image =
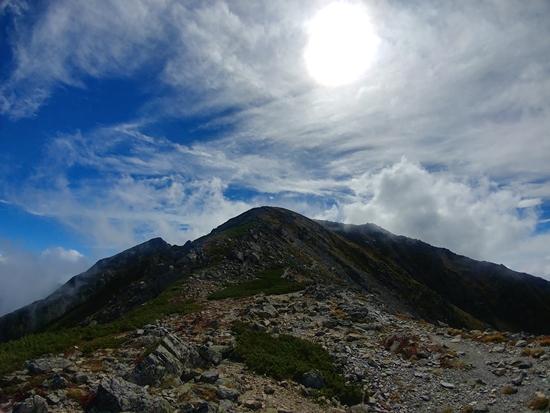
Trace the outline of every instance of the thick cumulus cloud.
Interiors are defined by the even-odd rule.
[[[474,258],[502,263],[514,269],[525,271],[549,278],[547,236],[535,234],[538,218],[536,207],[541,201],[537,199],[522,199],[520,194],[510,188],[500,188],[486,178],[475,182],[462,182],[447,173],[431,172],[403,158],[399,163],[351,180],[349,184],[354,194],[317,217],[326,219],[356,224],[372,222],[396,234],[417,238],[436,246],[446,247],[454,252]]]
[[[82,272],[90,267],[90,263],[86,257],[76,250],[59,247],[48,248],[38,255],[6,240],[2,240],[0,244],[0,316],[13,311],[34,301],[43,298],[66,282],[69,278]]]

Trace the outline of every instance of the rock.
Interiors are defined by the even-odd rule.
[[[180,377],[180,380],[183,382],[187,382],[198,377],[200,377],[201,373],[200,371],[193,369],[185,369]]]
[[[304,386],[315,389],[321,389],[325,387],[324,379],[321,372],[316,369],[307,372],[303,374],[301,382]]]
[[[448,382],[442,381],[441,380],[440,385],[443,387],[447,389],[454,389],[456,386],[453,384]]]
[[[66,399],[66,395],[64,391],[58,390],[46,395],[46,400],[48,404],[54,405]]]
[[[516,386],[521,386],[523,381],[523,375],[519,375],[511,380],[511,383]]]
[[[518,340],[515,345],[515,347],[525,347],[527,346],[527,342],[524,340]]]
[[[252,410],[258,410],[262,408],[263,407],[263,403],[261,401],[255,400],[247,400],[243,402],[244,407],[245,407]]]
[[[76,372],[73,376],[72,381],[75,383],[81,384],[84,383],[88,383],[89,379],[88,375],[82,372]]]
[[[205,360],[192,348],[188,344],[183,342],[173,334],[169,334],[163,338],[158,347],[141,362],[126,378],[129,381],[141,385],[150,385],[158,387],[163,381],[169,378],[174,378],[179,379],[186,367],[201,367],[206,364]]]
[[[354,413],[368,413],[372,411],[370,407],[367,405],[363,404],[359,404],[351,407],[351,411]]]
[[[41,374],[51,372],[57,372],[62,371],[67,368],[76,366],[72,362],[62,357],[54,356],[56,357],[48,357],[40,358],[32,360],[26,362],[25,365],[31,374]]]
[[[532,362],[528,360],[525,360],[523,361],[516,366],[520,369],[528,369],[533,367],[533,363]]]
[[[498,377],[501,377],[506,374],[506,369],[504,368],[498,368],[492,371],[492,373]]]
[[[420,398],[422,400],[428,402],[432,399],[431,398],[429,395],[421,395]]]
[[[110,412],[137,411],[155,413],[167,413],[172,412],[172,409],[166,400],[156,397],[151,397],[145,389],[133,383],[128,382],[118,376],[113,378],[105,378],[101,380],[93,406],[100,411],[104,410]]]
[[[199,346],[198,351],[199,355],[208,362],[214,365],[216,365],[220,364],[223,358],[221,353],[217,351],[211,347],[205,346]]]
[[[279,315],[278,312],[273,305],[269,304],[265,304],[260,308],[253,308],[250,310],[250,314],[258,317],[262,319],[266,319],[273,318],[277,317]]]
[[[241,394],[235,389],[229,388],[225,386],[219,385],[216,391],[216,392],[219,398],[222,399],[226,399],[230,400],[237,401],[238,397]]]
[[[264,391],[265,394],[270,395],[274,394],[275,393],[275,389],[273,387],[269,386],[265,386],[263,391]]]
[[[484,413],[489,412],[489,408],[484,404],[474,404],[472,412],[475,413]]]
[[[219,375],[218,371],[214,370],[210,370],[205,372],[201,374],[200,380],[201,382],[213,384],[214,383],[219,379]]]
[[[65,378],[58,374],[56,374],[46,379],[42,384],[42,386],[49,388],[56,388],[58,389],[67,387],[69,383],[68,382]]]
[[[48,404],[46,400],[42,396],[36,395],[32,395],[24,400],[18,405],[13,409],[13,413],[47,413],[49,412],[48,408]]]

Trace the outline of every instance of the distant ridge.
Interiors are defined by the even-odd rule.
[[[65,284],[44,299],[36,301],[13,312],[0,317],[0,342],[16,339],[38,330],[43,326],[63,315],[77,306],[83,303],[107,285],[114,271],[119,270],[131,264],[132,262],[168,249],[170,245],[161,238],[155,238],[126,250],[111,257],[100,260],[86,271],[73,277]]]
[[[75,277],[48,297],[0,318],[0,343],[48,328],[83,326],[116,320],[130,310],[157,296],[177,281],[186,278],[189,289],[194,277],[209,280],[220,288],[228,283],[237,284],[253,280],[260,271],[273,268],[285,268],[284,275],[291,280],[317,285],[345,287],[355,294],[375,294],[390,314],[398,312],[417,319],[443,323],[458,328],[483,330],[490,327],[505,331],[550,334],[550,282],[491,263],[476,261],[407,237],[397,236],[373,224],[352,225],[312,220],[294,212],[279,207],[258,207],[250,210],[213,229],[211,233],[183,246],[171,246],[160,238],[153,239],[114,256],[100,261],[87,271]]]

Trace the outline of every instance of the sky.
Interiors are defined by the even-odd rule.
[[[478,260],[487,260],[550,280],[550,2],[501,0],[456,2],[371,0],[334,3],[330,1],[180,1],[98,0],[36,1],[0,0],[0,315],[41,298],[97,260],[158,236],[175,245],[205,234],[228,219],[258,205],[282,206],[313,218],[357,224],[372,222],[394,233],[412,237]]]

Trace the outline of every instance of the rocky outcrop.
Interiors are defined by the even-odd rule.
[[[171,407],[166,401],[161,398],[150,396],[144,388],[135,384],[126,381],[119,377],[107,378],[102,379],[99,385],[96,398],[93,404],[93,411],[101,412],[105,411],[113,413],[127,411],[159,413],[169,413],[173,411]]]
[[[207,360],[200,355],[195,349],[188,344],[178,339],[175,335],[170,334],[163,338],[155,350],[136,366],[134,370],[126,377],[128,381],[141,385],[159,386],[162,382],[170,379],[179,382],[181,376],[187,368],[202,368],[209,364]]]

